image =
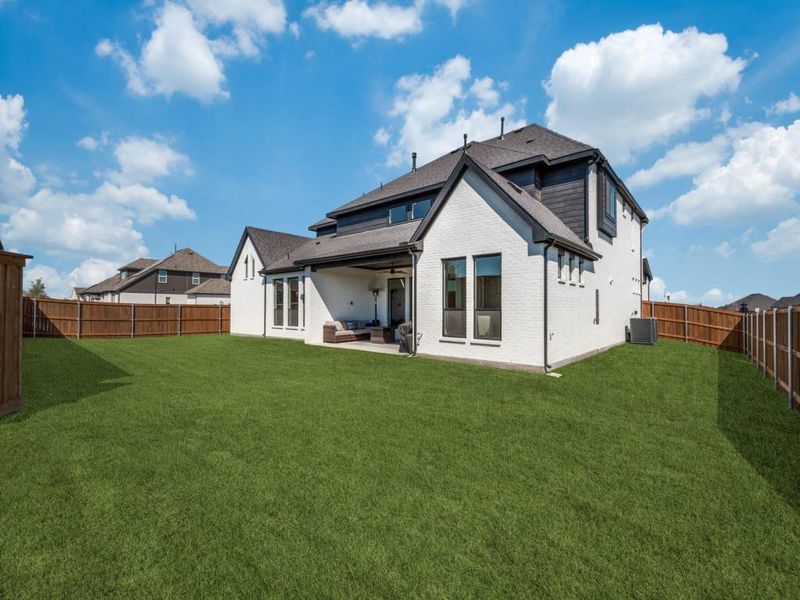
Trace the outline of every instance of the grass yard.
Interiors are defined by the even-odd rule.
[[[623,346],[560,370],[562,379],[430,360],[305,346],[297,342],[210,336],[98,341],[25,340],[24,354],[25,411],[0,422],[0,598],[55,597],[292,597],[370,598],[385,597],[787,597],[800,595],[800,418],[742,356],[679,343],[662,342],[656,347]]]

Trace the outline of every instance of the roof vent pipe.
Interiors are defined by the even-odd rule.
[[[415,172],[417,169],[417,163],[416,165],[417,159],[417,153],[413,151],[411,155],[412,159],[412,172]]]
[[[465,132],[463,135],[463,152],[466,153],[467,149],[467,135]]]
[[[504,127],[505,117],[503,116],[502,115],[501,120],[500,139],[503,140],[504,138]]]

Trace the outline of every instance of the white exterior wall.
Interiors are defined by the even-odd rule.
[[[195,303],[185,294],[171,294],[135,293],[123,291],[108,301],[112,302],[116,302],[124,304],[166,304],[166,299],[170,297],[170,304],[186,304]]]
[[[231,333],[243,335],[264,335],[264,279],[259,273],[263,266],[248,235],[242,249],[232,273],[230,302],[231,306]],[[255,270],[251,267],[245,268],[245,259],[255,261]]]
[[[202,295],[192,295],[190,298],[190,303],[201,305],[217,305],[221,304],[225,305],[230,304],[230,295],[220,295],[204,294]]]
[[[267,284],[267,306],[266,317],[267,321],[266,336],[296,339],[305,339],[305,325],[304,314],[307,319],[305,311],[305,295],[304,287],[305,271],[292,272],[266,276]],[[287,280],[293,277],[298,277],[299,302],[298,307],[298,325],[290,327],[288,323],[289,301],[289,289]],[[276,285],[283,285],[283,316],[282,325],[274,324],[275,290]]]
[[[550,337],[547,362],[554,365],[625,341],[625,330],[631,316],[639,315],[641,299],[640,273],[641,265],[640,236],[641,222],[628,207],[623,215],[622,195],[617,193],[617,236],[611,239],[597,230],[597,170],[592,165],[589,178],[589,211],[590,241],[595,251],[603,256],[599,261],[585,262],[584,285],[558,282],[557,249],[550,249],[548,321]],[[595,324],[595,290],[599,290],[600,308],[600,322]]]
[[[418,353],[531,366],[542,366],[542,247],[532,244],[532,229],[474,173],[468,171],[458,184],[425,235],[422,254],[417,262],[417,285],[416,331],[418,335]],[[473,325],[474,295],[474,256],[496,253],[502,254],[502,341],[475,340]],[[443,282],[442,259],[466,257],[467,274],[466,285],[466,339],[445,339],[442,334]]]

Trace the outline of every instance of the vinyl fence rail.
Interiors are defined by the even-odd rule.
[[[165,336],[218,333],[230,333],[230,305],[170,305],[85,302],[69,300],[37,299],[24,298],[23,310],[23,335],[31,337],[104,338],[125,337],[130,338],[152,336]]]

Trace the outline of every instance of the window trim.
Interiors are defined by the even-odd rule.
[[[273,279],[273,327],[284,327],[285,298],[284,278],[280,278],[278,279]],[[278,291],[280,288],[280,295],[281,299],[280,308],[280,313],[278,307]],[[275,318],[280,314],[280,322]]]
[[[159,269],[157,275],[157,280],[159,284],[164,284],[168,283],[168,275],[167,270],[163,269]],[[163,275],[163,280],[162,278]]]
[[[198,272],[193,272],[191,276],[191,282],[193,286],[199,285],[200,283],[200,273]]]
[[[484,341],[502,341],[502,277],[503,269],[502,252],[486,254],[473,255],[473,333],[473,339]],[[486,309],[478,309],[477,302],[478,289],[477,280],[477,261],[482,258],[492,258],[499,257],[500,261],[501,298],[501,306],[499,310],[500,314],[500,333],[499,337],[483,336],[478,335],[477,326],[477,314],[478,310],[488,310]]]
[[[467,336],[467,330],[466,321],[467,313],[466,302],[467,298],[466,289],[464,295],[464,302],[465,306],[463,310],[464,316],[464,332],[463,336],[458,336],[448,335],[445,331],[445,316],[447,295],[447,274],[445,266],[448,262],[464,260],[465,277],[464,275],[465,288],[468,278],[468,274],[466,273],[467,265],[467,256],[458,256],[460,257],[441,258],[442,276],[442,303],[441,307],[442,323],[442,337],[449,339],[458,340],[462,339],[466,340]],[[448,309],[451,310],[459,310],[457,309]]]

